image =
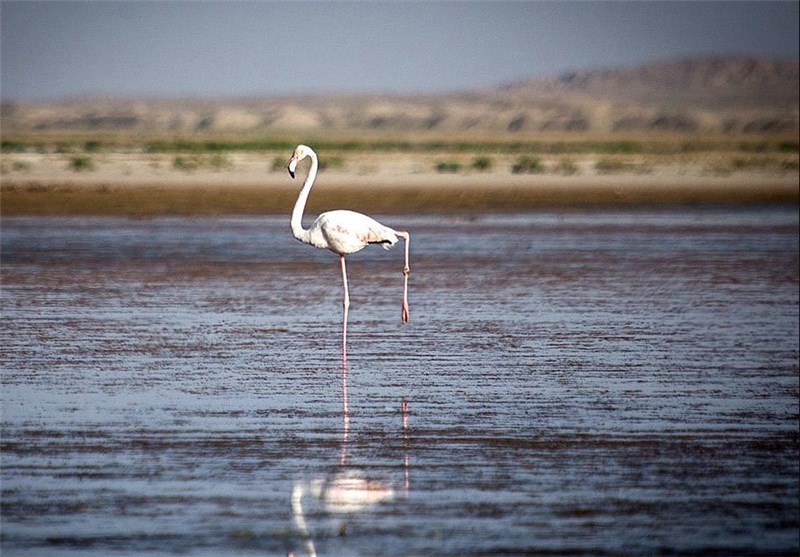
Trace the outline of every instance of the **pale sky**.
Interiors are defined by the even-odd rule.
[[[4,100],[41,100],[83,95],[250,96],[337,92],[436,92],[488,87],[536,76],[551,75],[574,69],[625,66],[679,56],[712,53],[798,59],[798,2],[487,2],[270,2],[257,0],[224,2],[120,1],[0,1],[0,92]]]

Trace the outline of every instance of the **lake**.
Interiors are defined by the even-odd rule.
[[[350,309],[347,370],[341,367],[341,275],[337,256],[293,240],[286,217],[206,218],[2,218],[2,555],[325,555],[338,556],[521,555],[796,555],[800,549],[798,307],[798,209],[788,206],[541,211],[517,214],[397,215],[380,217],[384,224],[411,232],[410,323],[401,324],[403,243],[388,252],[372,246],[348,258]]]

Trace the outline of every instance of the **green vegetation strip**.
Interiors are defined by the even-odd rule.
[[[605,140],[575,139],[535,141],[495,140],[490,141],[428,140],[411,141],[405,140],[364,140],[312,138],[303,140],[320,151],[369,152],[430,152],[572,154],[677,154],[719,151],[732,151],[750,153],[798,153],[798,140],[785,138],[732,138],[609,139]],[[154,139],[130,137],[126,138],[55,139],[30,137],[4,138],[0,144],[1,152],[96,152],[101,150],[134,149],[152,153],[200,153],[238,151],[289,151],[298,143],[298,139],[282,138],[229,139],[178,138]]]

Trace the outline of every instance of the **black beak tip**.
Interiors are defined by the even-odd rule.
[[[292,179],[296,178],[295,177],[295,173],[293,171],[289,170],[288,172]]]

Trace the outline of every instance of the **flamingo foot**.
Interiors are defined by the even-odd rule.
[[[409,309],[407,303],[404,302],[402,306],[401,313],[401,319],[403,323],[407,323],[409,320]]]

